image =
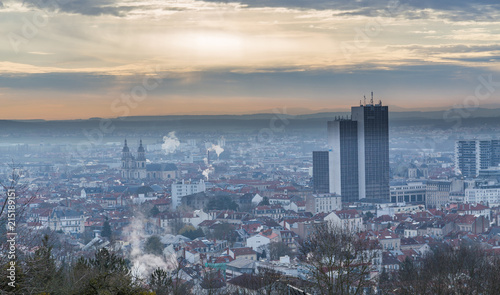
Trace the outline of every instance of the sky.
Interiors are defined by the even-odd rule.
[[[239,2],[226,1],[160,0],[131,1],[127,0],[0,0],[0,119],[75,119],[79,118],[182,114],[239,114],[288,109],[292,112],[313,112],[325,110],[347,109],[374,92],[375,100],[398,109],[428,109],[455,106],[495,106],[500,102],[500,3],[496,0],[331,0],[243,0]]]

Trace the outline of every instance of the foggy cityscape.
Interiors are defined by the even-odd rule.
[[[210,0],[136,1],[0,1],[0,103],[0,266],[0,294],[267,294],[500,294],[500,78],[498,65],[500,4],[493,1],[424,2],[404,1],[214,1]]]

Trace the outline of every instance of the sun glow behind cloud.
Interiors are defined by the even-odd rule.
[[[413,8],[392,15],[387,13],[384,4],[368,11],[349,2],[339,1],[338,9],[321,0],[299,8],[278,1],[238,3],[183,0],[173,1],[97,1],[93,2],[69,1],[68,5],[48,12],[47,23],[15,51],[7,39],[0,43],[0,99],[23,100],[35,93],[39,101],[52,100],[60,115],[65,106],[68,114],[76,107],[74,101],[85,98],[87,106],[98,106],[105,100],[107,104],[127,91],[157,67],[176,82],[149,94],[150,98],[132,114],[145,114],[166,105],[175,106],[167,109],[173,113],[188,113],[193,110],[189,101],[196,101],[197,112],[217,113],[211,104],[224,105],[227,111],[253,108],[257,110],[280,105],[326,107],[324,97],[331,96],[330,105],[344,105],[346,96],[357,97],[380,83],[388,86],[381,89],[386,97],[393,98],[393,104],[410,105],[416,94],[408,93],[401,95],[402,87],[415,84],[421,89],[430,89],[425,95],[434,99],[428,103],[441,104],[435,99],[441,97],[444,104],[463,97],[455,91],[441,90],[455,84],[465,87],[458,79],[465,79],[474,86],[476,76],[482,72],[498,72],[500,24],[497,11],[490,9],[487,16],[478,14],[478,20],[470,20],[461,12],[454,15],[451,9]],[[13,32],[22,36],[24,20],[32,20],[37,9],[15,1],[3,1],[4,8],[0,10],[0,32],[3,37]],[[76,79],[94,81],[91,77],[112,76],[102,85],[85,88],[69,88],[60,82],[60,73]],[[248,77],[258,73],[276,73],[257,80],[258,93],[248,86]],[[58,115],[34,110],[26,113],[32,118],[54,118]],[[94,117],[94,111],[90,108],[80,109],[76,117]],[[376,77],[407,77],[390,88],[391,82]],[[3,118],[13,118],[17,115],[12,110],[0,112]],[[98,116],[114,116],[106,107]],[[214,87],[198,100],[203,87]],[[375,33],[365,30],[375,23],[379,25]],[[213,80],[220,72],[229,73],[219,80]],[[426,80],[439,72],[439,78]],[[350,77],[353,83],[345,83],[345,77]],[[362,79],[377,81],[368,83]],[[183,111],[181,100],[186,104]]]

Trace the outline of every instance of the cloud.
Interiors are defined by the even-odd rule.
[[[421,9],[459,10],[464,10],[475,5],[498,5],[498,1],[494,0],[479,0],[475,1],[465,0],[403,0],[399,1],[395,0],[359,0],[355,1],[349,0],[317,0],[313,1],[307,0],[242,0],[233,2],[240,2],[250,7],[287,7],[313,9],[333,9],[346,10],[360,8],[368,8],[375,9],[386,8],[390,6],[405,5]],[[204,0],[211,2],[222,2],[219,0]]]
[[[65,73],[41,73],[39,74],[0,75],[0,88],[8,88],[22,90],[53,90],[65,92],[70,92],[83,91],[89,93],[94,93],[106,88],[116,82],[116,76],[96,75],[85,73],[73,73],[69,74]]]
[[[90,16],[94,16],[109,15],[119,17],[123,17],[131,15],[150,15],[159,13],[159,11],[164,11],[168,14],[192,9],[197,10],[201,10],[204,8],[211,9],[223,5],[216,3],[208,4],[208,2],[189,0],[176,0],[158,1],[144,0],[140,1],[128,0],[60,0],[51,1],[29,0],[24,0],[23,5],[30,7],[34,7],[48,11],[62,13],[78,14]]]
[[[421,18],[425,18],[429,17],[429,12],[415,10],[436,10],[446,12],[443,17],[456,20],[468,20],[472,19],[481,20],[495,20],[495,16],[500,12],[500,5],[497,0],[480,0],[476,1],[464,0],[403,0],[399,1],[395,0],[359,0],[355,1],[349,0],[277,0],[242,0],[237,2],[244,4],[249,8],[261,7],[282,7],[298,9],[335,10],[345,11],[337,15],[391,16],[397,16],[402,15],[409,19]],[[209,2],[220,2],[220,0],[203,0]]]
[[[36,0],[24,0],[24,4],[32,7],[36,7],[43,10],[56,11],[68,13],[74,13],[94,16],[103,15],[124,16],[128,12],[139,7],[134,5],[128,6],[123,6],[118,4],[118,1],[110,0],[94,0],[90,1],[86,0],[64,0],[43,2]]]
[[[498,55],[496,56],[476,57],[443,57],[443,59],[447,60],[460,61],[474,63],[482,63],[495,62],[500,61],[500,55]]]
[[[466,45],[460,44],[458,45],[437,45],[429,46],[415,45],[393,46],[388,46],[388,48],[395,49],[405,49],[416,52],[429,54],[442,53],[460,53],[483,52],[491,52],[500,51],[500,44],[484,45]]]
[[[46,1],[50,3],[58,3],[56,7],[50,6],[42,7],[39,0],[25,0],[23,4],[44,9],[66,13],[73,13],[92,16],[109,15],[120,17],[131,15],[144,15],[153,14],[163,11],[171,13],[192,9],[199,10],[215,8],[215,12],[220,12],[226,7],[233,7],[237,4],[250,9],[255,8],[286,8],[302,10],[331,10],[336,11],[338,16],[403,16],[408,19],[426,19],[433,16],[430,10],[441,11],[441,18],[457,21],[472,20],[495,21],[500,13],[500,4],[495,0],[480,0],[476,1],[462,0],[403,0],[399,1],[395,0],[313,0],[248,0],[232,1],[210,0],[197,1],[193,0],[173,1],[166,1],[162,2],[146,0],[139,1],[125,0],[68,0]],[[206,7],[209,2],[211,7]]]
[[[223,101],[230,97],[237,104],[236,98],[243,96],[275,99],[296,98],[300,99],[309,97],[322,100],[330,98],[333,92],[343,92],[359,88],[359,82],[363,81],[366,87],[382,91],[392,88],[417,90],[423,86],[437,89],[451,87],[455,87],[457,81],[472,79],[487,69],[448,64],[427,64],[418,60],[407,60],[406,64],[387,66],[372,64],[342,68],[307,69],[299,68],[268,68],[246,72],[230,68],[217,70],[198,71],[190,74],[197,77],[192,79],[187,78],[187,74],[181,75],[169,72],[160,73],[165,77],[154,91],[149,92],[150,97],[168,101],[170,97],[218,97]],[[119,77],[88,73],[46,73],[42,74],[33,74],[0,76],[0,87],[5,89],[32,90],[48,89],[63,92],[85,91],[94,93],[108,89],[113,89],[123,92],[127,92],[143,80],[140,76]],[[498,58],[498,55],[490,57],[476,57],[487,59]],[[465,59],[470,57],[461,57]]]

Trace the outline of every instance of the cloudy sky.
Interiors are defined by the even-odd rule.
[[[500,5],[498,0],[357,0],[242,0],[238,2],[225,1],[159,0],[132,1],[128,0],[0,0],[0,119],[61,119],[136,115],[252,113],[277,108],[318,110],[347,108],[374,91],[376,100],[381,99],[386,104],[403,108],[432,108],[471,103],[470,97],[480,94],[481,98],[475,100],[483,106],[492,106],[500,102]]]

